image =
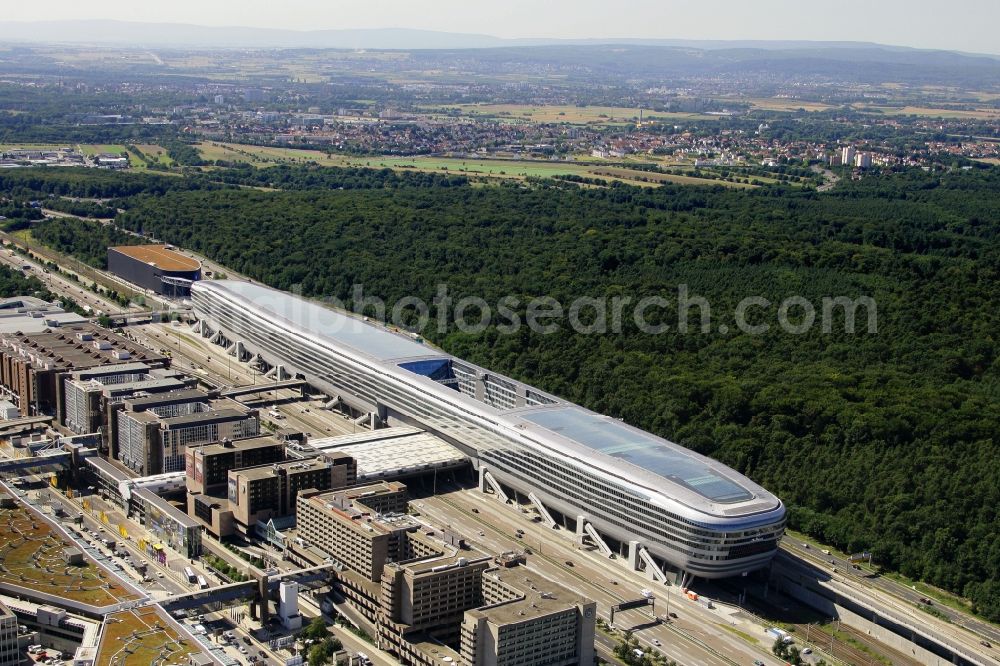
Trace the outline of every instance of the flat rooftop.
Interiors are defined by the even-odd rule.
[[[33,316],[39,313],[30,314],[10,315],[0,316],[0,333],[39,333],[48,329],[64,327],[87,322],[87,318],[72,312],[47,312],[42,316]]]
[[[516,597],[509,600],[467,611],[475,615],[481,615],[496,624],[511,624],[525,621],[530,619],[576,608],[580,604],[589,604],[590,600],[520,566],[495,569],[484,572],[483,579],[490,578],[499,582]]]
[[[143,362],[156,365],[168,365],[167,357],[148,349],[110,331],[87,322],[70,326],[55,328],[36,333],[0,333],[0,342],[7,354],[29,360],[34,367],[41,368],[48,366],[54,368],[78,370],[107,365],[120,365],[124,359],[115,358],[114,352],[128,351],[128,363]],[[109,347],[101,350],[95,347],[95,342]]]
[[[330,467],[330,464],[320,459],[308,459],[304,460],[292,460],[262,465],[236,470],[231,470],[231,473],[252,480],[266,478],[273,476],[276,472],[275,468],[282,468],[289,472],[300,472],[312,471]]]
[[[192,449],[206,456],[216,455],[230,452],[242,451],[279,446],[283,446],[283,442],[273,437],[268,436],[237,440],[232,441],[228,444],[217,443],[199,447]]]
[[[452,445],[429,433],[410,427],[395,427],[355,434],[315,439],[308,442],[310,446],[321,452],[340,452],[348,454],[356,460],[358,482],[388,477],[396,477],[465,464],[468,457]]]
[[[213,410],[173,417],[164,418],[160,419],[163,425],[169,428],[174,427],[182,427],[193,424],[207,423],[219,423],[245,419],[250,417],[250,413],[239,410],[226,408],[228,409]],[[142,412],[139,414],[146,413],[153,414],[151,412]]]
[[[202,267],[199,262],[175,251],[169,249],[164,245],[138,245],[136,246],[116,246],[109,249],[134,259],[167,271],[197,271]]]
[[[190,655],[202,652],[201,645],[175,630],[173,621],[153,605],[108,615],[101,636],[95,666],[113,666],[119,664],[146,664],[161,663],[178,664],[187,663]]]
[[[366,322],[360,317],[342,313],[301,298],[254,283],[231,280],[215,280],[196,283],[192,288],[193,292],[207,291],[226,296],[249,316],[264,316],[283,320],[293,328],[324,343],[331,344],[375,360],[418,358],[431,355],[440,356],[440,352],[428,347],[404,334]]]

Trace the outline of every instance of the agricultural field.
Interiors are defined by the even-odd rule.
[[[181,640],[177,634],[152,606],[113,614],[106,616],[95,662],[96,666],[160,666],[187,663],[187,656],[199,650],[190,640]]]
[[[945,109],[917,106],[904,106],[900,107],[853,105],[859,111],[874,111],[886,115],[912,115],[933,118],[947,118],[977,120],[1000,120],[1000,108],[989,109],[985,108],[970,110]]]
[[[7,584],[20,586],[100,607],[136,597],[88,560],[82,565],[70,565],[65,562],[63,553],[68,544],[50,530],[50,526],[19,503],[12,508],[0,508],[0,586]]]
[[[809,112],[829,110],[833,106],[817,102],[812,102],[803,100],[778,97],[772,98],[757,98],[741,99],[740,101],[751,104],[755,109],[771,111],[788,112],[793,112],[801,109]]]
[[[42,144],[20,143],[11,143],[7,144],[0,144],[0,152],[18,150],[47,151],[61,150],[72,146],[64,144]]]
[[[580,162],[556,162],[541,160],[470,159],[439,157],[358,157],[333,154],[312,150],[203,142],[196,146],[205,160],[243,161],[256,166],[266,166],[275,164],[313,162],[323,166],[383,168],[441,173],[445,171],[471,177],[521,180],[530,177],[549,177],[569,175],[613,180],[641,186],[654,186],[658,183],[669,182],[684,184],[697,184],[746,186],[690,176],[677,176],[670,174],[658,174],[631,169]]]
[[[668,183],[690,185],[719,185],[738,188],[751,188],[756,186],[744,183],[736,183],[684,175],[640,171],[617,167],[596,167],[587,172],[596,177],[612,178],[627,181],[645,179],[653,183]]]
[[[126,146],[119,144],[78,144],[78,148],[80,152],[87,156],[91,156],[103,153],[109,153],[118,154],[127,151]]]
[[[537,106],[510,104],[469,104],[436,108],[441,111],[457,110],[464,115],[491,116],[542,123],[595,124],[626,123],[637,121],[640,115],[640,108],[596,106]],[[641,111],[645,121],[662,120],[697,120],[716,119],[717,116],[695,113],[679,113],[656,111],[646,109]]]

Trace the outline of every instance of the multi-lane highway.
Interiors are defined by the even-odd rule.
[[[834,569],[860,586],[869,588],[910,603],[916,608],[925,604],[926,595],[884,576],[866,576],[867,570],[855,568],[850,560],[833,551],[828,554],[805,542],[788,537],[783,541],[782,548],[796,557],[828,568],[832,573]],[[939,614],[952,625],[951,629],[958,627],[966,630],[981,640],[994,644],[1000,644],[1000,627],[978,619],[942,604],[936,604],[932,602],[935,614]],[[929,616],[924,610],[918,617]],[[1000,658],[1000,652],[995,652],[996,656]],[[979,644],[981,650],[986,647]]]
[[[728,608],[710,609],[685,597],[678,588],[654,584],[638,572],[629,571],[621,560],[610,560],[595,552],[579,548],[572,535],[564,530],[555,531],[531,520],[531,516],[514,506],[502,504],[492,496],[473,491],[453,489],[440,495],[416,500],[413,505],[430,526],[454,528],[477,548],[490,553],[529,549],[528,570],[597,601],[599,616],[608,621],[612,605],[625,600],[639,599],[643,588],[653,589],[656,596],[653,616],[648,607],[615,614],[615,627],[622,631],[631,629],[645,649],[656,650],[679,663],[693,666],[747,664],[759,659],[767,664],[782,664],[769,653],[770,643],[761,627],[748,624],[743,617]],[[753,646],[733,630],[760,638]],[[653,617],[669,617],[670,612],[677,616],[669,622],[657,623]],[[598,638],[612,648],[615,641],[602,634]],[[524,532],[522,537],[517,536],[518,529]]]
[[[905,594],[907,588],[895,584],[877,585],[887,582],[878,577],[867,577],[852,567],[849,561],[836,555],[800,544],[793,546],[791,540],[786,539],[779,557],[784,564],[799,572],[803,576],[821,581],[823,586],[832,592],[877,611],[881,616],[928,638],[950,650],[971,663],[1000,663],[1000,653],[992,641],[964,627],[930,613],[920,607],[920,595]],[[897,594],[901,587],[904,594]]]
[[[496,553],[527,548],[533,552],[528,559],[529,570],[597,600],[601,617],[608,619],[610,606],[623,600],[638,598],[641,588],[656,590],[656,617],[678,616],[668,623],[655,623],[647,608],[616,614],[615,623],[619,629],[636,628],[635,635],[646,649],[657,650],[683,665],[706,666],[752,663],[781,664],[770,653],[771,640],[763,633],[766,627],[738,609],[718,603],[714,609],[688,600],[677,588],[651,584],[641,573],[629,571],[622,560],[610,560],[597,553],[579,549],[572,534],[530,521],[530,515],[488,496],[465,490],[453,490],[439,496],[417,500],[415,504],[432,527],[452,526],[485,552]],[[982,643],[1000,644],[1000,629],[950,608],[935,606],[947,621],[919,609],[922,595],[889,579],[861,577],[848,560],[786,537],[782,547],[788,556],[828,571],[837,584],[877,606],[888,609],[940,634],[965,652],[988,654],[1000,664],[1000,653]],[[176,365],[213,386],[254,385],[272,382],[185,326],[180,324],[132,326],[125,333],[150,348],[171,350]],[[296,391],[287,389],[244,397],[247,405],[260,408],[264,420],[272,407],[284,416],[273,420],[276,426],[289,427],[318,436],[351,433],[356,427],[342,416],[321,409],[319,401],[303,401]],[[19,269],[27,263],[51,291],[106,312],[121,312],[121,308],[57,273],[43,271],[42,265],[6,250],[0,252],[0,261]],[[238,277],[224,267],[205,262],[208,270]],[[598,638],[605,649],[611,649],[615,640],[602,633]],[[168,590],[175,584],[166,578],[162,585]]]

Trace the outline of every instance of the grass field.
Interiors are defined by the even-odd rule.
[[[638,121],[641,109],[626,107],[586,106],[587,107],[548,105],[537,106],[510,104],[469,104],[440,107],[433,107],[443,111],[456,109],[464,115],[492,116],[543,123],[597,124]],[[695,120],[716,119],[716,116],[694,113],[679,113],[656,111],[645,109],[642,113],[645,121],[658,120]]]
[[[325,153],[321,151],[286,148],[203,142],[196,145],[205,160],[243,161],[258,166],[291,163],[314,162],[323,166],[381,168],[439,173],[451,173],[473,177],[503,179],[523,179],[529,177],[549,177],[565,175],[608,179],[641,186],[655,186],[659,183],[671,182],[680,184],[721,185],[736,187],[751,187],[747,185],[680,175],[660,174],[613,166],[604,166],[579,162],[555,162],[540,160],[471,159],[431,157],[357,157]]]
[[[616,167],[596,167],[587,172],[597,177],[610,177],[630,181],[645,178],[655,183],[669,183],[689,185],[719,185],[738,188],[750,188],[756,186],[744,183],[735,183],[691,176],[639,171]]]
[[[831,105],[815,102],[777,97],[779,98],[752,98],[740,100],[749,103],[757,109],[776,111],[787,111],[791,112],[801,109],[808,111],[823,111],[832,108]]]
[[[126,146],[119,144],[78,144],[78,148],[84,155],[91,156],[102,153],[109,153],[118,154],[126,151]]]
[[[18,503],[14,508],[0,509],[0,584],[9,583],[100,607],[135,597],[129,591],[111,580],[109,576],[89,561],[82,565],[69,565],[64,562],[63,549],[69,545],[52,532],[47,524]]]
[[[885,115],[912,115],[935,118],[937,117],[948,118],[983,120],[1000,120],[1000,109],[955,110],[916,106],[893,107],[877,106],[854,105],[854,108],[860,111],[871,110],[880,112]]]
[[[466,160],[455,158],[417,157],[357,157],[333,154],[329,156],[322,151],[229,144],[216,144],[200,143],[197,147],[205,159],[242,160],[258,166],[265,166],[271,164],[313,162],[326,166],[406,169],[437,172],[447,171],[470,175],[504,177],[545,176],[586,173],[586,167],[578,164],[523,160]]]
[[[162,666],[187,663],[187,656],[199,651],[190,641],[181,640],[152,606],[106,616],[95,662],[96,666]]]
[[[44,151],[59,150],[73,146],[64,144],[42,144],[20,143],[13,143],[11,144],[0,144],[0,152],[11,150],[37,150]]]

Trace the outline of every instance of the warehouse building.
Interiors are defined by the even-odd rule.
[[[184,298],[190,296],[191,285],[201,278],[201,266],[199,262],[175,251],[170,245],[140,245],[138,246],[121,246],[108,248],[108,269],[117,276],[135,285],[169,297]]]

